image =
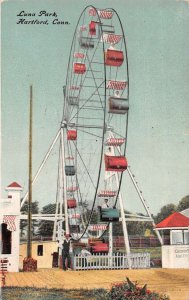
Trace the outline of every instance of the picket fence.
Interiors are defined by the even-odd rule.
[[[78,255],[73,257],[73,269],[76,270],[90,270],[95,269],[93,270],[100,269],[129,269],[127,268],[136,269],[143,269],[150,268],[150,254],[148,253],[132,253],[128,255],[127,254],[117,253],[113,253],[115,254],[111,256],[108,254],[96,254],[85,256]]]

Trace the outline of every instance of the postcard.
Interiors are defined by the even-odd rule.
[[[189,62],[188,50],[189,32],[189,1],[165,0],[134,0],[104,1],[90,0],[8,0],[1,2],[1,213],[1,263],[8,272],[19,273],[25,271],[69,269],[75,270],[108,269],[134,269],[135,251],[145,264],[136,268],[188,268],[189,224],[189,195],[188,190],[189,168],[189,151],[188,90]],[[101,266],[95,257],[96,253],[111,257],[107,262],[105,257]],[[81,259],[83,249],[90,256],[87,260]],[[158,254],[154,258],[151,249],[158,246]],[[10,285],[10,280],[7,274],[4,285]],[[142,255],[139,250],[140,246],[148,254]]]

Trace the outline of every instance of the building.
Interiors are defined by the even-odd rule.
[[[1,227],[0,234],[1,232],[0,257],[1,259],[6,258],[8,259],[8,272],[18,272],[23,269],[23,261],[27,255],[27,243],[20,244],[20,219],[21,215],[20,210],[21,196],[22,188],[17,182],[13,182],[6,188],[7,194],[7,198],[1,199],[0,210],[0,221]],[[37,259],[37,268],[48,268],[57,267],[58,257],[58,246],[57,242],[49,241],[33,241],[32,244],[32,258]]]
[[[37,260],[37,267],[38,269],[43,268],[43,269],[47,268],[49,269],[53,267],[58,267],[59,262],[58,253],[58,243],[55,241],[32,241],[32,246],[31,250],[33,259]],[[27,255],[27,243],[21,243],[20,246],[19,264],[19,268],[22,269],[23,267],[23,261],[24,259]]]
[[[20,233],[20,203],[22,188],[17,182],[12,182],[6,189],[8,195],[6,199],[1,199],[0,220],[1,228],[0,232],[1,232],[0,258],[8,258],[8,272],[19,272],[19,255],[20,237],[19,239]]]
[[[170,244],[168,245],[163,245],[162,248],[162,267],[165,268],[189,268],[189,217],[187,217],[187,210],[186,210],[182,212],[176,212],[172,214],[158,224],[156,225],[156,229],[160,231],[169,230],[170,234]]]

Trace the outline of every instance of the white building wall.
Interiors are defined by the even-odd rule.
[[[186,269],[189,268],[189,245],[163,245],[162,248],[162,268],[182,268]]]
[[[0,255],[1,258],[7,258],[8,260],[8,272],[18,272],[19,270],[19,254],[20,234],[20,201],[22,188],[21,187],[17,188],[11,187],[9,187],[6,189],[8,193],[8,198],[4,199],[1,199],[0,206],[1,206],[0,213],[0,224],[4,223],[3,222],[4,216],[15,216],[15,221],[14,219],[15,226],[15,230],[11,231],[12,236],[11,245],[11,254],[2,254],[2,247],[0,250],[1,250]]]

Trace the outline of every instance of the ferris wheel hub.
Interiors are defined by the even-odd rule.
[[[67,121],[65,119],[63,122],[62,120],[61,127],[63,128],[67,128]]]

